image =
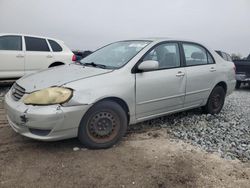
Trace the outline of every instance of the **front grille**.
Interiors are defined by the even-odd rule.
[[[25,89],[18,85],[19,84],[14,83],[14,84],[11,91],[12,98],[16,101],[20,100],[23,96],[25,93]]]

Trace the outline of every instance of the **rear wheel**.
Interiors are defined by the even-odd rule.
[[[203,107],[203,111],[206,113],[212,114],[216,114],[220,112],[224,104],[225,98],[226,93],[225,92],[224,88],[223,88],[220,86],[216,86],[212,91],[208,99],[207,104]]]
[[[241,84],[241,83],[242,82],[238,81],[237,80],[235,88],[238,89],[240,88]]]
[[[81,121],[78,132],[78,137],[80,141],[85,147],[93,149],[97,149],[108,148],[112,146],[116,143],[122,138],[126,131],[127,127],[127,117],[125,112],[121,106],[115,102],[111,101],[103,101],[98,103],[91,107],[87,113],[86,113]]]

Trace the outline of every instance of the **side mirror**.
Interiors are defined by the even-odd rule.
[[[155,70],[159,68],[159,62],[154,60],[146,60],[148,61],[143,61],[143,62],[139,64],[138,69],[138,70],[143,71],[148,71]]]

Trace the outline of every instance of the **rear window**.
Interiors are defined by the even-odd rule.
[[[227,60],[233,62],[233,61],[230,55],[228,53],[227,55]]]
[[[61,52],[62,50],[62,48],[56,41],[52,40],[48,40],[51,47],[54,52]]]
[[[22,49],[22,40],[21,36],[1,36],[0,39],[0,50],[6,50],[21,51]]]
[[[222,52],[222,58],[227,61],[228,61],[226,53]]]
[[[47,43],[45,39],[32,37],[25,37],[26,49],[26,51],[50,51]]]

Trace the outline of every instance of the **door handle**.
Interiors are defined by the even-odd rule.
[[[21,54],[19,54],[15,56],[18,58],[23,58],[25,56]]]
[[[186,74],[183,72],[179,71],[176,75],[176,77],[182,77]]]
[[[52,58],[54,56],[50,55],[47,55],[47,58]]]
[[[211,67],[210,70],[210,72],[215,72],[217,70],[213,67]]]

